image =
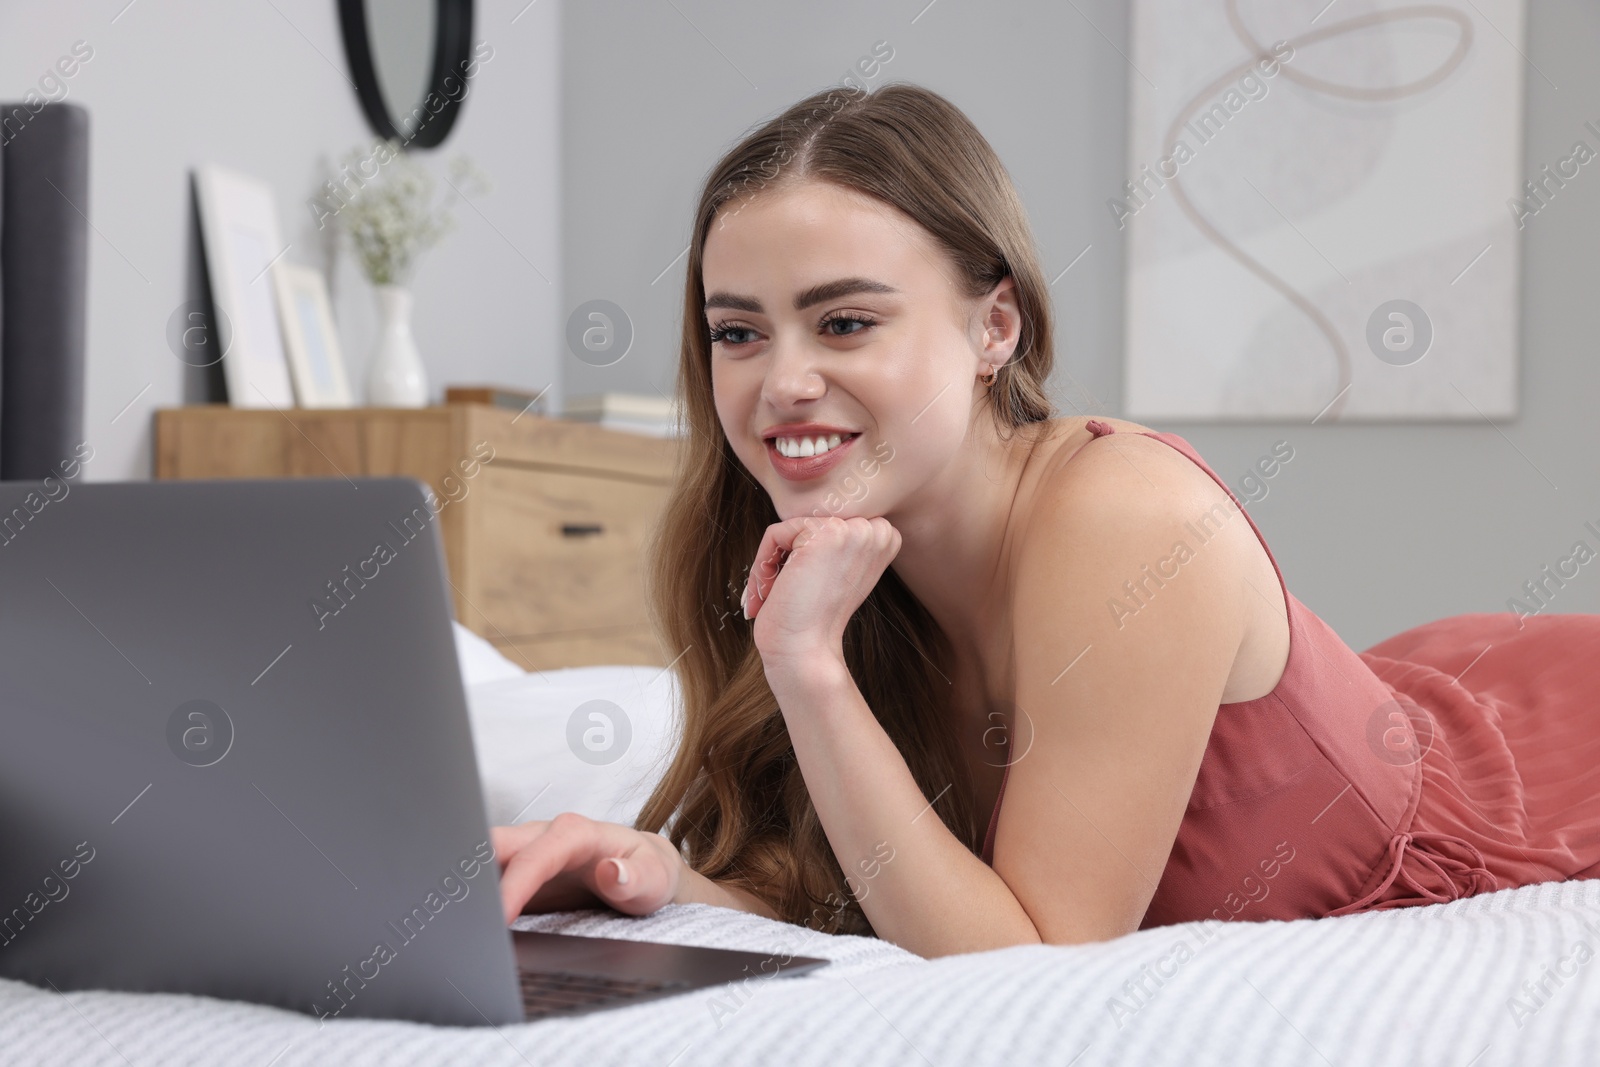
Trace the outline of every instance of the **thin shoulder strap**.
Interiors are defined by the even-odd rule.
[[[1192,461],[1214,481],[1232,500],[1239,513],[1243,514],[1256,537],[1264,549],[1277,577],[1290,622],[1293,627],[1293,612],[1285,579],[1273,552],[1255,522],[1231,488],[1198,454],[1188,442],[1179,435],[1160,432],[1140,432],[1138,436],[1146,436],[1162,442]],[[1083,426],[1096,438],[1116,433],[1114,427],[1097,418],[1089,418]]]

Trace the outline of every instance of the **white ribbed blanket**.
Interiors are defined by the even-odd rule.
[[[1073,947],[1028,946],[928,961],[872,939],[824,936],[738,912],[701,905],[673,906],[642,920],[592,912],[523,918],[525,928],[828,957],[835,962],[807,977],[751,980],[744,990],[720,989],[573,1018],[496,1029],[442,1028],[410,1023],[337,1020],[320,1027],[314,1019],[272,1008],[183,995],[51,991],[0,979],[0,1064],[146,1065],[217,1064],[282,1067],[305,1064],[673,1065],[740,1064],[1136,1064],[1142,1067],[1269,1064],[1362,1067],[1379,1064],[1490,1067],[1506,1064],[1595,1065],[1600,1059],[1600,879],[1522,887],[1442,905],[1288,923],[1196,923],[1144,931],[1110,942]]]

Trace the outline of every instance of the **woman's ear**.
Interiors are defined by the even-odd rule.
[[[984,326],[984,332],[979,353],[985,364],[998,367],[1009,361],[1020,341],[1022,314],[1017,300],[1014,279],[1009,275],[1000,281],[992,292],[981,300],[979,308]]]

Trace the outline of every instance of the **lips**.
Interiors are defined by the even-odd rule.
[[[840,444],[819,455],[807,457],[787,457],[778,452],[776,438],[769,438],[765,442],[768,458],[775,471],[787,480],[802,481],[817,478],[837,465],[852,448],[861,435],[857,433],[853,436],[843,439]]]

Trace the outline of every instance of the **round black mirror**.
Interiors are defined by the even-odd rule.
[[[339,0],[339,14],[345,51],[361,107],[375,134],[408,147],[435,147],[444,140],[454,122],[475,64],[471,58],[472,0]]]

